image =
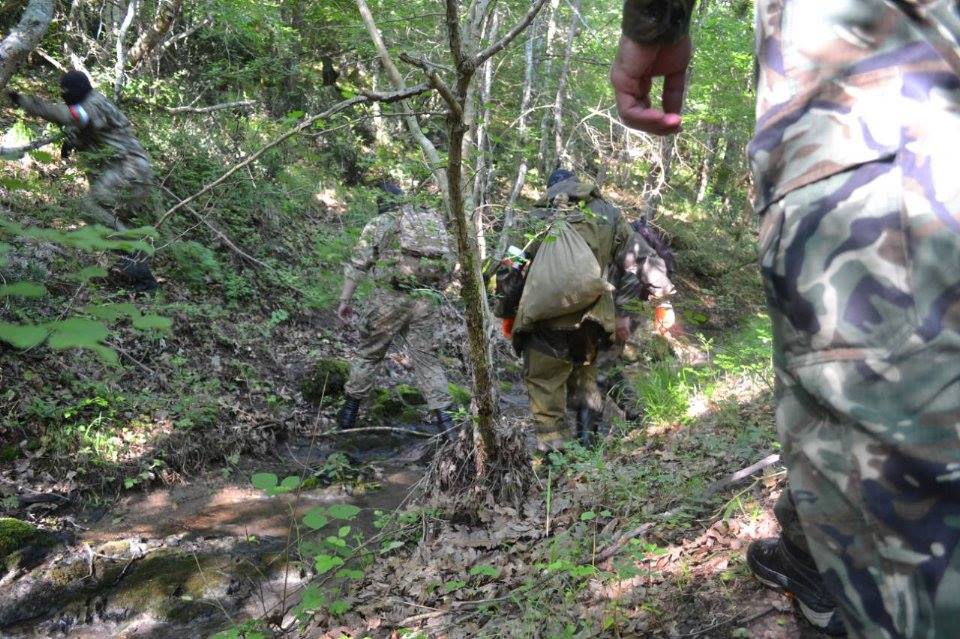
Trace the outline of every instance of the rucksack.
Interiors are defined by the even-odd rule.
[[[662,236],[648,221],[646,217],[642,218],[631,223],[634,230],[638,233],[666,264],[668,276],[672,277],[676,271],[676,262],[671,250],[667,245]]]
[[[399,209],[397,216],[400,254],[397,266],[398,276],[405,282],[412,285],[423,285],[427,286],[445,284],[449,278],[452,269],[451,244],[443,219],[435,209],[407,204],[403,204]]]
[[[603,294],[613,288],[603,276],[602,267],[587,242],[566,220],[562,215],[551,223],[527,272],[516,320],[517,330],[525,330],[537,322],[557,318],[583,310],[595,304]]]

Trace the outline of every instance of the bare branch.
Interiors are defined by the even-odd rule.
[[[173,114],[185,114],[183,113],[198,114],[208,113],[230,109],[245,108],[255,106],[257,102],[253,100],[246,100],[242,101],[227,102],[204,107],[194,107],[190,106],[170,107],[166,108],[167,112]]]
[[[431,67],[430,63],[423,57],[419,58],[415,58],[405,53],[400,53],[400,59],[406,63],[421,69],[426,75],[431,85],[436,89],[447,104],[450,109],[458,119],[462,120],[464,116],[462,107],[450,88],[436,73]]]
[[[430,90],[429,85],[421,84],[401,91],[396,91],[391,93],[373,92],[367,92],[336,104],[325,111],[305,118],[296,126],[272,141],[242,161],[232,167],[222,175],[193,195],[179,202],[165,212],[154,226],[158,228],[170,215],[199,197],[207,193],[227,180],[233,174],[257,160],[270,149],[301,132],[320,120],[331,116],[345,109],[358,104],[375,101],[388,102],[400,101]]]
[[[474,68],[479,67],[484,62],[507,46],[521,33],[526,29],[546,3],[547,0],[535,0],[535,2],[521,21],[500,40],[480,52],[470,61],[470,65]]]
[[[461,37],[458,13],[458,4],[457,0],[446,0],[445,4],[446,8],[446,20],[450,49],[456,68],[461,71],[464,60],[463,47]]]
[[[0,158],[5,159],[17,159],[22,158],[24,154],[60,140],[64,136],[60,133],[59,135],[42,138],[21,147],[11,147],[9,148],[0,146]]]

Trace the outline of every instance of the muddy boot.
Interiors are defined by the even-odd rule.
[[[846,630],[829,592],[811,557],[801,550],[791,547],[781,538],[757,540],[749,545],[746,555],[748,565],[751,571],[761,584],[772,590],[793,595],[802,617],[811,625],[821,632],[833,636],[846,636]]]
[[[121,257],[117,266],[124,283],[132,290],[136,292],[149,292],[157,289],[159,285],[152,272],[150,265],[150,257],[144,254],[139,252],[131,256],[125,256]]]
[[[346,396],[344,404],[339,413],[338,418],[338,425],[341,430],[352,429],[356,424],[357,419],[361,402],[362,399]]]
[[[451,415],[447,409],[439,409],[434,411],[434,423],[440,434],[445,434],[450,441],[456,441],[461,429],[457,429]]]
[[[595,445],[597,439],[596,434],[597,434],[596,413],[588,407],[583,407],[578,410],[577,417],[577,434],[580,444],[585,448],[589,448]]]

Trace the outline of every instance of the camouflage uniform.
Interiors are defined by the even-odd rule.
[[[616,291],[603,295],[595,305],[574,314],[540,322],[532,326],[514,326],[514,345],[523,356],[523,371],[539,445],[543,448],[555,448],[568,438],[566,408],[587,408],[599,412],[602,408],[602,397],[597,385],[596,357],[600,348],[610,343],[615,330],[616,317],[628,315],[628,305],[639,300],[641,279],[646,279],[671,289],[663,261],[621,216],[618,210],[600,197],[594,186],[569,179],[549,188],[545,199],[530,217],[545,222],[556,214],[548,205],[561,195],[581,201],[594,214],[568,213],[566,219],[592,249],[601,267]],[[534,260],[539,244],[528,249]]]
[[[404,348],[412,361],[417,386],[423,394],[431,411],[447,408],[451,402],[447,380],[443,368],[436,355],[435,323],[431,320],[436,313],[434,300],[415,290],[416,283],[402,281],[397,277],[396,260],[400,250],[398,211],[394,210],[377,215],[364,228],[349,263],[345,266],[345,277],[354,281],[370,276],[377,288],[365,301],[359,327],[361,343],[358,353],[359,361],[354,364],[345,390],[348,397],[365,398],[376,384],[379,367],[391,345]]]
[[[97,91],[92,91],[81,103],[70,107],[61,103],[54,103],[23,95],[19,97],[18,103],[26,112],[63,126],[66,133],[65,147],[84,151],[97,151],[92,160],[95,166],[88,174],[90,189],[83,205],[91,221],[116,229],[124,229],[123,221],[129,221],[143,206],[150,194],[153,177],[149,157],[134,134],[130,122],[118,108]]]
[[[775,335],[774,359],[778,380],[777,424],[796,510],[784,498],[777,513],[787,523],[797,510],[811,552],[852,633],[862,637],[955,637],[960,611],[960,235],[960,185],[953,175],[953,157],[960,148],[960,85],[955,68],[955,2],[899,2],[920,7],[921,13],[903,12],[879,0],[834,0],[813,6],[792,0],[757,0],[757,42],[760,67],[756,135],[749,149],[758,191],[761,266]]]

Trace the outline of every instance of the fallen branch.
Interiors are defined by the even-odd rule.
[[[264,268],[270,269],[269,265],[250,255],[241,249],[221,231],[210,222],[201,214],[192,207],[187,204],[185,200],[181,200],[175,193],[165,186],[161,186],[164,190],[179,203],[166,213],[161,218],[153,227],[158,228],[174,210],[183,207],[190,213],[206,226],[229,248],[243,258],[251,262]]]
[[[246,100],[242,101],[227,102],[204,107],[181,106],[177,107],[167,107],[166,112],[173,114],[201,114],[210,113],[223,110],[232,109],[237,109],[251,107],[258,103],[254,100]]]
[[[224,182],[236,172],[254,162],[269,150],[311,126],[317,121],[331,116],[345,109],[358,104],[369,102],[393,102],[403,100],[431,90],[430,86],[426,84],[421,84],[414,87],[389,93],[373,92],[366,92],[352,98],[339,102],[323,112],[304,118],[299,124],[266,145],[242,161],[233,166],[218,178],[204,187],[198,192],[179,202],[165,212],[155,226],[159,226],[170,215],[199,197],[209,192]]]
[[[39,139],[24,146],[18,147],[0,147],[0,157],[7,159],[19,159],[27,152],[35,150],[52,143],[59,141],[64,136],[60,135],[48,137]]]
[[[776,608],[772,606],[761,612],[746,618],[739,618],[735,616],[700,630],[690,633],[677,635],[673,635],[671,639],[691,639],[705,634],[730,623],[735,622],[739,625],[745,625],[757,620],[776,610]]]
[[[370,432],[391,432],[427,438],[433,438],[439,435],[414,430],[392,427],[364,427],[330,431],[323,433],[318,433],[317,436],[324,437],[335,437],[344,434],[348,434]]]
[[[709,497],[747,478],[753,474],[770,466],[780,461],[780,454],[772,454],[759,461],[751,465],[736,472],[731,475],[708,486],[705,492],[705,496]]]
[[[624,534],[619,537],[596,556],[595,563],[600,564],[608,560],[617,554],[630,540],[643,535],[653,527],[654,523],[645,523],[637,528]]]

